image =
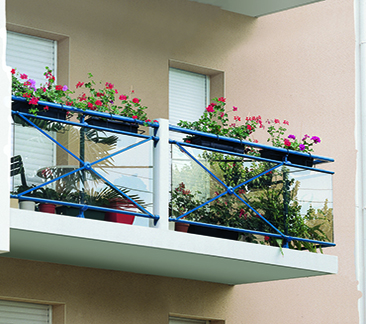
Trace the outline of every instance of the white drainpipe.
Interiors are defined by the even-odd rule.
[[[355,53],[356,71],[356,123],[355,134],[357,154],[356,187],[356,229],[355,247],[356,275],[358,282],[358,288],[362,295],[358,302],[359,316],[359,323],[365,323],[365,318],[366,300],[365,296],[366,290],[366,271],[365,273],[366,265],[366,219],[365,221],[366,213],[366,21],[366,5],[364,0],[355,0],[355,23],[356,45]]]

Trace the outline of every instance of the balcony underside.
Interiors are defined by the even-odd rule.
[[[72,265],[172,277],[220,283],[231,285],[332,274],[337,272],[338,261],[336,256],[317,254],[303,251],[285,250],[283,256],[280,252],[279,248],[183,233],[173,231],[120,224],[15,209],[11,209],[11,251],[2,256]]]
[[[220,7],[221,9],[253,17],[257,17],[270,14],[309,4],[316,2],[323,1],[321,0],[258,0],[190,0],[193,1],[208,4]]]

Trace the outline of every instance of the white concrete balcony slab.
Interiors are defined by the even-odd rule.
[[[284,11],[293,8],[321,1],[323,0],[190,0],[197,2],[217,6],[224,10],[230,11],[241,14],[253,17],[257,17],[270,14],[277,12]]]
[[[337,274],[338,260],[336,256],[284,249],[284,255],[282,255],[279,248],[274,247],[171,231],[163,228],[153,228],[129,225],[16,209],[11,209],[10,226],[10,252],[2,254],[1,257],[10,257],[79,266],[189,279],[233,285],[296,278]]]

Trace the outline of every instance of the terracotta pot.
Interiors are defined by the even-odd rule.
[[[56,206],[55,204],[41,203],[40,203],[38,207],[39,211],[47,213],[55,214]]]
[[[190,224],[175,222],[175,231],[183,232],[187,233],[189,228]]]
[[[105,220],[108,221],[121,223],[128,224],[132,225],[135,218],[135,216],[134,215],[124,214],[125,213],[106,212],[105,215]],[[123,199],[113,199],[107,207],[110,208],[129,211],[134,212],[136,212],[136,207],[134,204],[127,200]]]

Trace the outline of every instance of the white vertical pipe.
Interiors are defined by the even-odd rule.
[[[357,154],[356,187],[355,204],[356,202],[355,221],[355,249],[356,277],[358,281],[358,288],[362,293],[362,297],[358,300],[359,318],[359,323],[365,323],[365,318],[366,300],[365,296],[366,290],[365,284],[366,274],[365,270],[366,264],[365,254],[366,250],[365,244],[366,232],[366,224],[365,220],[366,214],[366,87],[366,26],[365,22],[366,16],[366,6],[364,0],[355,0],[355,29],[356,39],[355,54],[356,96],[356,123],[355,134]]]
[[[170,167],[169,150],[169,121],[165,119],[158,119],[159,127],[157,134],[159,140],[156,144],[153,154],[154,171],[153,174],[153,206],[154,214],[161,216],[155,228],[169,230],[169,191],[170,187],[169,180]]]
[[[0,187],[0,203],[1,207],[0,220],[0,253],[9,251],[10,245],[10,239],[9,235],[10,229],[10,150],[10,137],[11,115],[11,80],[10,67],[6,66],[6,21],[5,0],[0,0],[0,60],[1,64],[0,73],[0,100],[1,104],[0,133],[1,142],[0,159],[0,176],[2,180],[2,184]]]

